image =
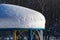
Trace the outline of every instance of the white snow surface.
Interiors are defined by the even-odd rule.
[[[45,28],[45,17],[40,13],[31,9],[20,6],[18,6],[10,4],[0,4],[0,28]]]

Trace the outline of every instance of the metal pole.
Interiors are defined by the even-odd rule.
[[[16,37],[17,39],[16,34],[16,30],[14,30],[13,33],[13,40],[17,40]]]
[[[40,30],[40,40],[43,40],[43,30]]]
[[[30,28],[29,33],[29,40],[32,40],[32,30]]]

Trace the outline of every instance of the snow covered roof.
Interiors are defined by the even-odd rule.
[[[40,13],[31,9],[26,8],[21,6],[18,6],[10,4],[0,4],[0,28],[45,28],[45,17]]]

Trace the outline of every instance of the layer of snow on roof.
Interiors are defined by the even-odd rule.
[[[26,7],[19,6],[8,4],[0,4],[0,28],[45,28],[45,20],[44,16],[40,13],[31,9],[25,8]]]

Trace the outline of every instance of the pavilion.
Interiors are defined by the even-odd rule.
[[[43,40],[43,31],[45,28],[45,22],[46,22],[45,18],[41,13],[31,9],[25,7],[13,5],[11,4],[0,4],[0,30],[13,30],[13,40],[17,40],[16,37],[16,31],[19,30],[29,30],[30,34],[28,35],[30,36],[29,40],[32,40],[32,30],[40,30],[40,40]]]

